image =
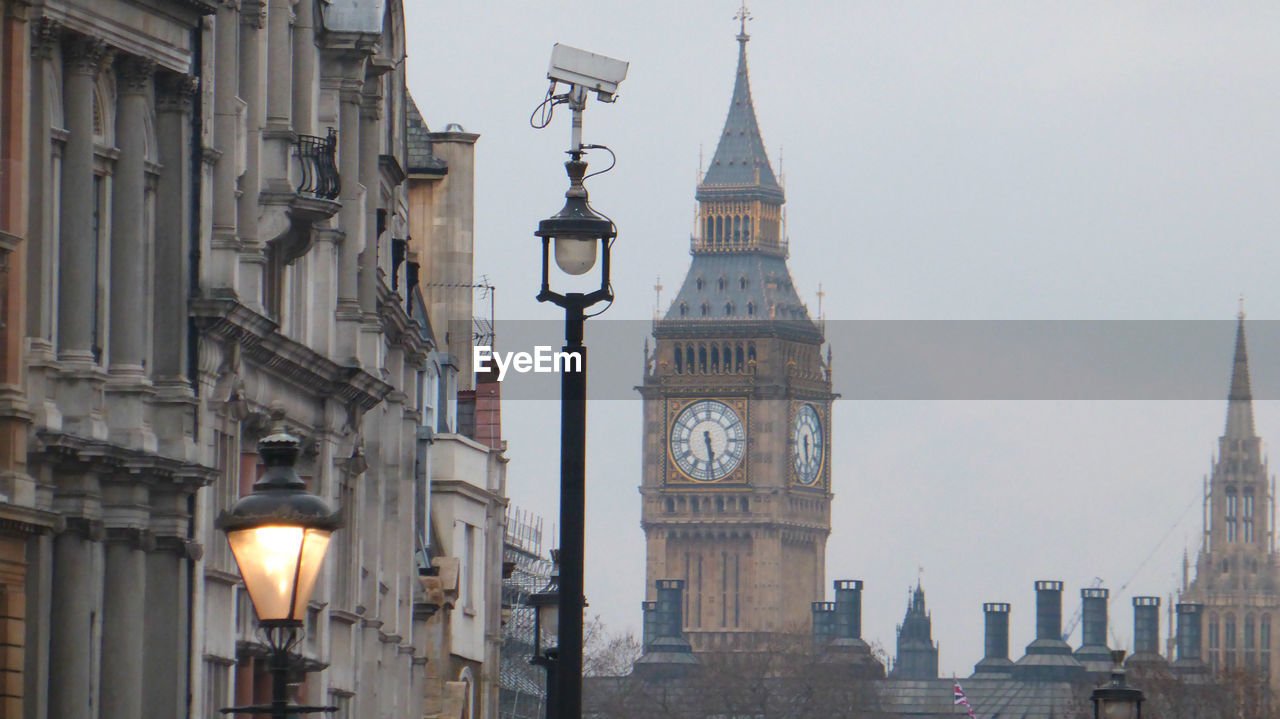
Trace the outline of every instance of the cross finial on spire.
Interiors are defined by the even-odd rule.
[[[748,41],[750,37],[746,32],[746,22],[753,19],[746,5],[746,1],[742,0],[741,7],[733,18],[740,21],[740,34],[736,37],[740,43],[744,43]]]
[[[1245,314],[1244,305],[1245,299],[1243,294],[1240,294],[1239,299],[1238,312],[1237,316],[1239,320],[1245,319]]]

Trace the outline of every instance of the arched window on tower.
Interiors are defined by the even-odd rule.
[[[755,316],[755,306],[753,302],[748,302],[747,307],[747,316]]]
[[[722,292],[726,290],[727,286],[727,281],[724,277],[720,277],[717,281],[717,289]]]
[[[1254,505],[1254,492],[1252,487],[1245,487],[1243,491],[1242,525],[1243,529],[1243,541],[1250,543],[1254,541],[1253,523]]]
[[[1226,491],[1226,526],[1227,542],[1236,542],[1238,537],[1237,512],[1237,496],[1234,487],[1228,487]]]
[[[696,290],[701,291],[704,287],[704,281],[702,277],[697,277],[695,280],[695,284]]]
[[[724,235],[723,218],[718,215],[715,219],[715,224],[714,243],[718,245],[722,243]]]
[[[682,302],[679,306],[679,316],[683,317],[687,316],[688,311],[688,307],[686,303]]]
[[[727,316],[731,316],[733,311],[733,307],[732,303],[726,303],[724,307],[725,315]]]
[[[675,372],[680,375],[683,371],[683,352],[679,345],[675,345],[673,355],[674,362],[673,363]]]
[[[705,243],[714,241],[714,233],[715,229],[714,218],[709,216],[705,218],[705,230],[703,239]]]
[[[710,364],[712,373],[718,373],[720,368],[720,355],[718,347],[713,345],[710,354],[711,359]]]
[[[695,369],[694,350],[691,345],[686,348],[686,364],[687,372],[693,374]]]
[[[741,372],[744,367],[744,359],[742,345],[737,345],[735,348],[735,372]]]
[[[705,346],[700,346],[698,350],[698,369],[700,373],[707,373],[707,352]]]
[[[1260,650],[1259,661],[1259,672],[1264,680],[1269,680],[1271,675],[1271,623],[1269,613],[1264,613],[1261,617],[1259,629],[1259,646]]]
[[[751,240],[752,226],[752,218],[748,216],[744,218],[743,242],[748,244]]]
[[[709,313],[710,307],[708,303],[704,302],[701,306],[700,311],[701,309],[701,316],[707,316]]]
[[[747,359],[748,363],[752,363],[756,361],[756,349],[754,343],[749,343],[747,351]]]
[[[1251,650],[1255,649],[1255,637],[1254,633],[1255,623],[1255,617],[1251,614],[1247,614],[1244,620],[1243,627],[1243,647],[1247,653],[1251,653]]]
[[[739,244],[741,241],[741,217],[736,215],[733,219],[733,240],[734,244]]]
[[[1219,662],[1220,628],[1218,615],[1213,613],[1208,616],[1208,634],[1207,638],[1208,654],[1208,659],[1211,670],[1216,673],[1218,668]]]
[[[744,275],[739,278],[739,285],[741,290],[746,290],[748,282],[747,277]]]

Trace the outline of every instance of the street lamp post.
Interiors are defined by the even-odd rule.
[[[559,588],[559,550],[552,550],[553,569],[548,583],[541,591],[531,594],[526,603],[535,610],[534,645],[534,654],[530,661],[533,665],[543,667],[546,673],[545,714],[547,719],[556,718],[556,670],[558,650],[555,646],[543,646],[544,638],[558,635],[560,600],[561,596]]]
[[[1126,684],[1123,663],[1126,652],[1122,650],[1113,650],[1111,653],[1114,664],[1109,685],[1095,689],[1090,696],[1094,707],[1094,719],[1141,719],[1141,706],[1145,698],[1142,691]]]
[[[300,640],[308,603],[319,574],[332,532],[340,526],[338,513],[322,498],[309,493],[294,467],[299,451],[298,439],[280,430],[258,442],[259,451],[267,470],[248,496],[241,499],[218,519],[217,526],[224,531],[270,649],[269,669],[273,677],[271,704],[222,709],[227,714],[266,714],[276,719],[294,715],[337,710],[335,707],[289,705],[287,694],[288,675],[293,663],[291,653]]]
[[[626,76],[628,63],[558,44],[553,49],[548,77],[553,83],[543,108],[567,102],[572,112],[570,159],[564,164],[570,181],[563,208],[555,215],[540,222],[535,234],[542,242],[540,302],[550,302],[564,309],[566,314],[561,394],[560,588],[557,655],[554,666],[556,711],[561,719],[581,718],[584,586],[586,392],[587,360],[583,337],[587,309],[601,302],[612,302],[614,297],[610,281],[610,250],[617,233],[613,222],[591,209],[585,184],[587,163],[583,159],[585,147],[582,143],[582,116],[589,92],[595,92],[601,101],[612,102],[618,85]],[[549,284],[553,247],[555,263],[565,275],[586,275],[599,262],[601,269],[598,289],[588,292],[554,292]],[[566,83],[570,90],[564,95],[553,94],[557,83]]]

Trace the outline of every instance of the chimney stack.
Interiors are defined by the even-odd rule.
[[[811,606],[812,612],[812,634],[815,644],[822,645],[834,639],[836,635],[836,602],[813,602]]]
[[[1081,589],[1082,613],[1082,640],[1080,648],[1075,652],[1075,657],[1091,672],[1097,674],[1109,674],[1114,665],[1107,643],[1108,611],[1107,604],[1109,597],[1109,589],[1092,587]]]
[[[1208,669],[1202,658],[1201,651],[1203,605],[1196,603],[1177,603],[1176,608],[1177,625],[1176,634],[1177,657],[1172,666],[1173,672],[1186,678],[1194,676],[1207,676]]]
[[[1037,581],[1035,585],[1036,593],[1036,613],[1037,640],[1056,640],[1061,641],[1061,623],[1062,605],[1061,598],[1063,583],[1059,581]]]
[[[1134,618],[1134,653],[1126,661],[1126,666],[1149,664],[1163,664],[1167,662],[1159,652],[1159,624],[1160,598],[1156,596],[1138,596],[1133,598]]]
[[[1062,582],[1043,580],[1035,582],[1036,596],[1036,639],[1027,647],[1025,655],[1017,661],[1014,670],[1014,678],[1027,681],[1078,681],[1085,678],[1085,668],[1072,654],[1070,647],[1061,637],[1062,617]]]
[[[1010,603],[984,603],[983,608],[985,620],[984,640],[984,657],[975,667],[975,674],[999,674],[1008,675],[1012,672],[1013,663],[1009,658],[1009,625]]]
[[[844,639],[861,639],[861,596],[863,585],[862,580],[836,580],[834,584],[835,590],[835,636]]]
[[[848,664],[854,676],[866,678],[885,678],[884,666],[874,657],[869,646],[861,637],[861,594],[864,583],[860,580],[835,580],[834,585],[836,602],[816,602],[812,604],[814,627],[814,640],[824,646],[826,661]]]
[[[647,640],[643,648],[643,655],[633,664],[633,673],[644,679],[669,679],[684,676],[698,663],[688,640],[684,637],[682,611],[684,580],[665,579],[656,581],[656,601],[644,603],[646,621],[644,631]]]

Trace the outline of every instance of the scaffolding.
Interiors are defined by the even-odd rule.
[[[510,569],[503,581],[502,592],[504,622],[499,675],[500,698],[499,719],[542,719],[545,715],[545,676],[542,669],[529,663],[534,653],[536,611],[528,603],[528,597],[549,584],[553,565],[544,555],[542,548],[542,518],[515,507],[509,507],[505,516],[504,565]]]

